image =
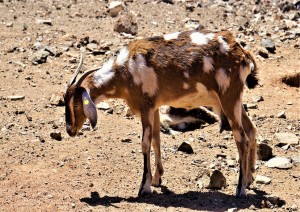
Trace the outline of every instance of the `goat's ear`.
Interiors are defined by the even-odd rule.
[[[84,89],[82,93],[82,100],[84,113],[87,118],[88,118],[93,129],[96,127],[97,121],[97,111],[95,105],[90,97],[90,96],[88,91]]]

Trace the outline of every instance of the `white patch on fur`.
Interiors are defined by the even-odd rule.
[[[213,59],[210,57],[204,56],[203,59],[203,68],[204,72],[209,73],[213,68]]]
[[[111,58],[111,59],[103,64],[102,68],[96,71],[94,75],[93,79],[96,85],[100,87],[100,86],[105,84],[111,79],[114,77],[114,73],[112,69],[113,63],[114,63],[114,59]]]
[[[227,75],[225,70],[222,68],[221,68],[217,70],[216,75],[215,77],[220,89],[224,95],[225,92],[228,88],[230,84],[230,79]]]
[[[181,32],[177,32],[173,33],[164,35],[164,38],[166,41],[174,39],[177,39],[180,33]]]
[[[250,67],[243,67],[241,64],[239,72],[240,79],[243,84],[245,84],[247,76],[250,74],[250,69],[251,65],[250,63]]]
[[[223,39],[223,36],[218,36],[218,40],[220,44],[220,51],[225,54],[226,53],[230,50],[229,44]]]
[[[184,71],[183,74],[185,79],[189,79],[190,76],[189,75],[188,71]]]
[[[198,32],[193,32],[190,36],[192,43],[194,43],[198,45],[204,45],[208,44],[208,42],[214,38],[214,33],[205,34]]]
[[[146,65],[146,63],[145,59],[142,55],[138,54],[135,60],[131,59],[129,61],[129,72],[132,74],[134,82],[137,85],[142,85],[142,89],[144,93],[148,93],[150,96],[154,96],[157,90],[158,85],[157,84],[157,77],[155,72],[153,68]]]
[[[123,47],[120,51],[117,57],[116,61],[117,65],[121,66],[125,65],[124,64],[128,59],[129,52],[127,48],[128,47]]]
[[[183,89],[189,89],[190,87],[191,86],[187,83],[183,83]]]

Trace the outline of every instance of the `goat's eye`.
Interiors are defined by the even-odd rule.
[[[74,104],[74,107],[78,107],[78,104]]]

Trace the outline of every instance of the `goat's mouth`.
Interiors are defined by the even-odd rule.
[[[69,135],[69,136],[74,137],[77,135],[78,131],[76,128],[73,128],[68,126],[67,125],[66,130]]]

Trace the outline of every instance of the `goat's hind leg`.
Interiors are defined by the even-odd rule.
[[[152,144],[155,156],[155,167],[156,165],[155,173],[152,179],[152,185],[154,186],[158,186],[162,183],[161,176],[162,176],[164,171],[163,168],[161,160],[161,156],[160,139],[160,125],[159,110],[157,109],[154,113],[154,124],[153,133]]]

